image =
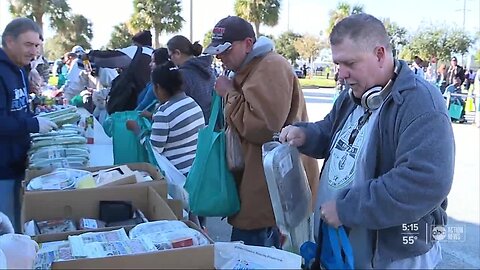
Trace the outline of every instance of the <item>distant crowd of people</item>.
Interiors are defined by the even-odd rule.
[[[437,87],[447,100],[447,106],[451,106],[451,104],[460,104],[463,108],[459,119],[455,119],[462,123],[466,123],[465,114],[466,101],[470,98],[472,103],[474,103],[473,110],[478,111],[480,90],[475,85],[475,81],[479,79],[480,69],[475,72],[471,69],[467,69],[459,65],[456,56],[452,57],[449,66],[442,64],[437,68],[436,60],[431,61],[427,66],[425,63],[420,57],[416,56],[411,65],[412,71],[418,76],[425,79],[428,82]],[[477,112],[475,122],[480,128],[480,120]],[[474,97],[476,98],[474,102]]]

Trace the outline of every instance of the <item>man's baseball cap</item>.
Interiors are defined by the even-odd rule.
[[[457,58],[455,56],[451,58],[451,61],[457,61]]]
[[[247,38],[253,38],[255,41],[255,33],[251,24],[242,18],[235,16],[228,16],[228,17],[221,19],[215,26],[212,32],[212,40],[210,44],[203,52],[207,54],[215,55],[219,54],[230,48],[233,42],[243,40]]]
[[[83,47],[79,45],[77,45],[73,47],[71,51],[72,53],[76,53],[77,55],[81,54],[85,54],[85,51]]]

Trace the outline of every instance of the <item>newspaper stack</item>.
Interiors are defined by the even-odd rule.
[[[127,235],[124,228],[116,230],[103,232],[94,232],[86,233],[76,236],[69,236],[68,239],[71,245],[72,249],[72,255],[76,258],[83,258],[88,257],[88,248],[86,244],[103,242],[104,243],[119,242],[126,241],[130,240]]]
[[[53,262],[61,261],[65,261],[74,259],[72,253],[69,241],[54,241],[56,242],[51,242],[39,244],[40,248],[37,254],[36,261],[35,259],[34,269],[50,269]]]
[[[99,258],[112,256],[133,254],[144,253],[153,251],[157,250],[152,243],[144,242],[143,239],[136,239],[130,240],[108,242],[96,242],[90,243],[85,245],[86,255],[87,258]]]
[[[62,241],[46,243],[42,244],[35,263],[35,269],[50,269],[53,262],[78,259],[81,258],[100,258],[114,256],[134,254],[185,247],[207,245],[211,242],[200,232],[190,228],[184,223],[180,221],[157,221],[155,222],[142,223],[131,229],[129,238],[124,228],[111,231],[85,233],[77,236],[69,236],[67,241]]]

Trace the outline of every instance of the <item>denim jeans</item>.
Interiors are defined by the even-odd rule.
[[[280,234],[278,228],[274,227],[269,227],[267,228],[258,229],[250,230],[245,230],[236,228],[232,228],[231,241],[243,241],[244,244],[248,245],[269,247],[273,246],[280,249]]]
[[[9,179],[0,179],[0,211],[4,213],[9,218],[12,223],[16,233],[21,233],[20,218],[20,193],[21,181],[17,180]]]

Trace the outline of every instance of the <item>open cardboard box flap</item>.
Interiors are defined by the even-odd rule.
[[[161,220],[174,220],[181,219],[182,213],[181,202],[173,201],[168,204],[157,192],[158,187],[130,185],[131,186],[118,186],[102,189],[87,189],[63,191],[39,192],[29,192],[24,194],[24,199],[22,207],[22,225],[26,222],[32,220],[40,221],[62,219],[73,219],[76,223],[81,218],[99,218],[99,201],[131,201],[134,207],[140,209],[150,221]],[[119,227],[110,227],[105,229],[85,230],[80,230],[72,232],[38,235],[33,237],[36,241],[41,242],[56,241],[65,239],[69,235],[79,234],[90,231],[112,230]],[[164,181],[157,181],[160,186]]]

